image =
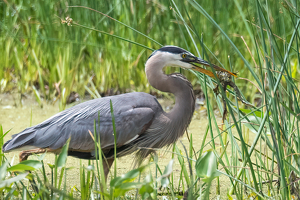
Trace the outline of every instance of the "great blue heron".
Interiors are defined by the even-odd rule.
[[[195,106],[195,99],[191,83],[181,73],[176,73],[167,75],[163,73],[163,68],[167,66],[178,66],[182,68],[199,71],[213,77],[213,73],[194,64],[210,65],[209,63],[195,56],[189,52],[181,48],[174,46],[164,46],[158,50],[154,51],[145,64],[146,75],[150,84],[155,88],[163,92],[174,93],[176,103],[170,112],[165,112],[155,97],[149,94],[141,92],[136,92],[101,98],[84,102],[61,112],[41,123],[12,136],[12,139],[5,143],[3,147],[3,152],[8,152],[14,150],[23,150],[20,154],[20,161],[25,160],[32,154],[46,152],[44,151],[57,153],[70,137],[68,155],[86,159],[95,159],[95,148],[94,141],[89,132],[94,130],[94,122],[99,125],[97,133],[100,137],[102,151],[107,161],[104,165],[104,169],[106,178],[114,159],[114,140],[112,119],[110,105],[111,100],[114,112],[116,129],[117,145],[117,156],[120,157],[137,151],[137,159],[141,160],[151,153],[151,149],[160,148],[174,143],[179,137],[183,135],[188,126],[191,121]],[[225,70],[214,66],[216,70]],[[97,120],[100,115],[100,121]]]

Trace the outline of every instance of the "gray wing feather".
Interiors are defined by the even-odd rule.
[[[57,149],[62,147],[71,136],[71,140],[69,146],[70,149],[81,151],[90,151],[94,149],[94,142],[88,131],[94,132],[94,123],[96,122],[97,132],[100,136],[101,144],[102,149],[114,147],[114,139],[111,112],[110,111],[110,99],[112,102],[114,111],[117,137],[117,145],[121,146],[132,140],[144,131],[145,126],[150,123],[151,123],[157,111],[163,111],[154,96],[144,93],[130,93],[126,94],[92,100],[80,104],[57,114],[45,121],[35,126],[26,129],[22,132],[13,136],[13,139],[7,142],[3,147],[4,152],[19,148],[27,145],[42,148],[46,148]],[[100,121],[98,121],[98,117],[100,117]],[[98,131],[98,125],[100,128]]]

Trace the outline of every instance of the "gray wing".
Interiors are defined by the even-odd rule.
[[[82,103],[57,114],[45,121],[35,126],[26,129],[20,133],[13,136],[14,137],[3,146],[3,152],[26,147],[31,147],[58,149],[62,147],[70,137],[71,139],[69,149],[84,152],[94,150],[94,142],[89,132],[90,131],[94,134],[94,124],[96,123],[97,132],[100,136],[102,150],[114,147],[114,140],[112,119],[110,107],[110,101],[112,101],[114,112],[117,137],[117,146],[119,147],[134,140],[149,127],[158,112],[163,112],[161,107],[155,98],[155,97],[145,93],[128,93],[126,94],[92,100]]]

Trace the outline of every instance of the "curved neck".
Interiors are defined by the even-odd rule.
[[[175,104],[173,108],[170,112],[166,113],[166,115],[172,123],[182,124],[182,129],[186,129],[192,117],[195,107],[195,101],[194,94],[192,88],[190,84],[183,76],[179,76],[175,74],[173,75],[167,75],[163,73],[163,68],[169,64],[166,62],[161,62],[165,59],[159,58],[160,55],[155,55],[150,57],[146,63],[145,66],[146,75],[149,82],[153,87],[159,90],[164,92],[168,92],[174,94],[175,98]]]

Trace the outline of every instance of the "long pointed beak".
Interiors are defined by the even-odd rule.
[[[226,72],[234,76],[235,77],[237,77],[236,73],[233,73],[223,68],[217,66],[213,64],[211,64],[208,62],[200,58],[196,57],[196,59],[192,62],[190,63],[193,64],[193,68],[192,69],[196,71],[200,72],[214,78],[215,77],[213,72],[210,71],[206,69],[200,67],[194,64],[195,63],[210,67],[211,65],[215,70],[216,71],[221,71]]]

